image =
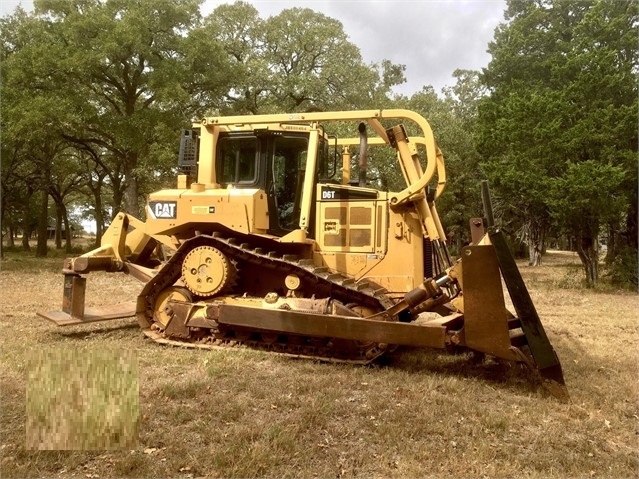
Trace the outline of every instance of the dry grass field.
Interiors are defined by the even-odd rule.
[[[532,385],[523,369],[492,361],[476,364],[466,355],[451,356],[432,350],[402,350],[379,366],[361,367],[296,360],[243,349],[206,351],[159,346],[143,338],[133,319],[61,329],[36,316],[36,311],[59,308],[62,289],[59,258],[42,261],[12,254],[2,262],[0,276],[0,477],[154,477],[403,478],[426,477],[449,478],[639,478],[638,295],[626,292],[581,290],[578,260],[574,254],[550,252],[541,268],[521,268],[549,337],[562,362],[572,402],[561,403]],[[85,354],[98,351],[135,358],[139,374],[139,422],[137,446],[113,450],[39,450],[27,441],[29,413],[27,406],[28,384],[33,375],[34,357],[61,350]],[[94,306],[132,297],[141,289],[136,281],[123,276],[94,273],[88,279],[87,303]]]

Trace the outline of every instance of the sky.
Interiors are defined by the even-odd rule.
[[[486,51],[498,24],[503,21],[503,13],[506,7],[506,0],[273,0],[253,0],[248,2],[253,4],[264,19],[277,14],[284,9],[294,7],[307,7],[340,21],[351,42],[358,46],[366,63],[378,63],[385,59],[397,64],[405,65],[406,83],[395,88],[395,92],[409,96],[421,90],[424,85],[432,85],[438,94],[443,87],[454,85],[453,73],[455,69],[479,70],[489,64],[490,56]],[[27,12],[33,8],[32,0],[0,0],[0,15],[11,13],[19,3]],[[202,6],[202,14],[207,15],[222,3],[234,3],[230,0],[205,0]]]

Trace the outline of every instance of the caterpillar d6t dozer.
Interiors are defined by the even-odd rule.
[[[483,190],[488,220],[471,220],[473,242],[461,250],[459,260],[451,259],[435,205],[445,186],[444,160],[426,120],[408,110],[371,110],[204,118],[182,133],[177,188],[158,191],[148,197],[145,222],[119,212],[104,235],[99,248],[64,262],[63,310],[40,314],[61,326],[135,316],[144,334],[157,342],[208,348],[239,344],[295,356],[366,364],[401,345],[435,348],[465,348],[502,359],[525,363],[556,396],[567,397],[561,366],[548,339],[502,233],[492,225],[488,189]],[[94,271],[125,272],[144,283],[136,301],[99,309],[84,308],[85,274]],[[370,153],[398,164],[407,186],[395,193],[371,186],[366,173]],[[508,311],[501,283],[503,278],[516,314]],[[351,160],[359,162],[358,177],[351,181]]]

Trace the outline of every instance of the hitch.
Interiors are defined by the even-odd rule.
[[[59,326],[67,326],[132,317],[136,314],[136,301],[130,301],[108,306],[92,308],[85,308],[86,278],[76,274],[64,273],[64,281],[62,305],[62,311],[58,310],[46,312],[37,312],[38,316],[42,317],[54,323]]]

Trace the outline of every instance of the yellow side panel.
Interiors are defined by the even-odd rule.
[[[363,197],[370,194],[370,190],[342,186],[318,185],[316,236],[319,251],[315,254],[315,263],[323,265],[357,280],[370,280],[392,292],[404,293],[413,289],[423,282],[423,244],[421,226],[417,214],[397,213],[390,210],[386,192],[377,192],[377,198],[365,199]]]
[[[385,232],[388,244],[386,253],[381,261],[374,265],[364,273],[363,277],[372,281],[384,287],[391,292],[404,293],[413,289],[423,282],[424,260],[424,252],[422,231],[419,219],[415,213],[396,213],[390,210],[388,217],[388,227]]]
[[[371,252],[359,252],[357,247],[342,246],[333,248],[320,244],[321,251],[315,252],[315,263],[323,265],[357,280],[369,280],[385,288],[392,293],[403,294],[413,289],[423,282],[424,266],[423,239],[419,218],[414,214],[398,214],[386,209],[387,203],[378,201],[374,210],[377,217],[375,221],[383,225],[375,231],[375,243],[384,245],[382,249]],[[341,221],[344,217],[344,207],[332,203],[322,217],[330,221]],[[345,232],[342,236],[332,235],[341,238],[353,238],[351,229],[355,226],[349,225],[339,228],[343,232],[349,231],[350,237]],[[349,205],[357,207],[360,205]],[[362,209],[361,214],[365,214]]]
[[[381,237],[376,228],[383,226],[379,222],[377,211],[377,201],[344,201],[342,202],[318,202],[319,208],[319,219],[317,233],[317,240],[322,251],[331,252],[374,253],[378,247],[376,240]]]
[[[163,190],[153,194],[149,198],[146,209],[147,217],[147,233],[152,234],[173,234],[189,224],[218,223],[242,233],[264,234],[268,228],[267,199],[264,190],[248,189],[206,189],[200,192],[189,190]]]

